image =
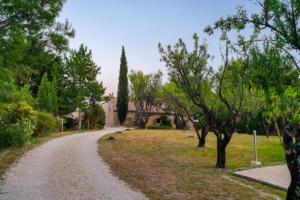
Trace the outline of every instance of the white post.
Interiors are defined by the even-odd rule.
[[[261,165],[261,162],[258,161],[257,154],[256,139],[256,130],[253,130],[253,155],[254,159],[255,160],[251,161],[251,165],[258,166],[256,165]]]
[[[253,130],[253,145],[254,157],[254,161],[257,162],[257,155],[256,140],[256,130]]]
[[[63,134],[64,129],[63,131],[63,126],[64,120],[65,119],[61,118],[61,131]]]
[[[82,122],[81,119],[82,121],[81,114],[81,110],[82,109],[78,108],[78,114],[79,120],[78,131],[81,131]]]

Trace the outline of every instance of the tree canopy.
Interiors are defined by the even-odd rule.
[[[91,50],[88,50],[82,43],[78,50],[71,51],[71,54],[67,61],[64,71],[65,72],[66,86],[65,91],[68,98],[69,106],[72,110],[78,109],[79,113],[79,129],[81,129],[81,110],[90,106],[97,105],[104,101],[104,97],[105,89],[102,84],[97,81],[97,77],[100,73],[100,68],[93,62],[92,58],[92,54]]]
[[[162,84],[162,74],[160,71],[156,73],[150,74],[145,74],[140,71],[131,71],[129,76],[130,82],[130,98],[133,102],[135,106],[136,110],[136,123],[137,127],[141,128],[145,128],[145,124],[146,125],[151,114],[154,110],[156,108],[160,105],[161,101],[160,96],[161,98]]]
[[[189,52],[184,42],[180,39],[173,47],[169,46],[165,48],[159,44],[159,48],[161,55],[161,60],[165,63],[169,73],[170,79],[178,85],[198,108],[203,112],[210,130],[216,135],[218,142],[218,154],[216,167],[225,168],[225,150],[227,145],[230,141],[233,134],[236,130],[236,126],[237,120],[241,113],[245,96],[244,92],[246,85],[246,78],[249,61],[248,49],[246,49],[244,41],[234,46],[229,40],[225,38],[225,53],[223,57],[224,65],[220,66],[218,71],[214,72],[209,63],[210,56],[207,51],[207,44],[199,44],[199,37],[194,33],[194,49]],[[238,58],[235,60],[229,60],[229,49],[236,51],[239,47],[242,53],[237,53]]]

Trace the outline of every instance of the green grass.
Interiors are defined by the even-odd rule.
[[[206,148],[203,150],[196,149],[197,141],[194,133],[189,131],[159,130],[134,130],[112,135],[116,139],[108,141],[107,139],[110,135],[105,137],[100,140],[99,150],[103,158],[111,167],[114,173],[127,182],[133,187],[142,191],[152,199],[274,199],[274,195],[284,199],[285,192],[278,190],[256,183],[232,176],[229,171],[241,168],[250,168],[250,162],[253,158],[252,149],[252,136],[246,135],[235,134],[227,149],[227,168],[230,170],[221,170],[215,169],[216,155],[216,143],[214,135],[209,134],[207,138]],[[282,148],[277,137],[270,137],[258,136],[257,141],[259,159],[263,164],[263,166],[281,164],[285,162]]]

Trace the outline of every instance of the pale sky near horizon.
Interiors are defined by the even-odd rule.
[[[175,44],[180,37],[190,46],[192,43],[192,36],[195,32],[199,34],[201,40],[206,39],[209,47],[209,51],[217,57],[219,53],[219,43],[218,36],[214,36],[210,37],[203,34],[203,29],[221,17],[235,13],[235,10],[238,5],[244,5],[250,12],[258,8],[251,1],[247,0],[84,0],[67,0],[59,19],[61,21],[69,19],[76,31],[76,37],[70,41],[71,48],[78,48],[81,43],[85,44],[93,53],[93,58],[97,65],[101,67],[101,74],[98,78],[104,85],[107,88],[106,93],[112,93],[116,94],[117,90],[121,51],[122,44],[125,48],[129,70],[140,70],[148,73],[160,70],[166,75],[166,70],[163,63],[160,62],[160,56],[158,50],[158,43],[160,42],[164,45]]]

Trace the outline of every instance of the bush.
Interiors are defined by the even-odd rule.
[[[155,125],[147,127],[147,129],[169,129],[173,128],[169,125]]]
[[[37,136],[45,136],[50,134],[59,130],[60,126],[60,122],[59,121],[56,117],[49,113],[42,112],[38,112],[37,115],[37,121],[36,126],[34,131],[34,135]]]
[[[88,128],[88,122],[89,124],[89,128],[92,129],[101,129],[105,126],[105,122],[106,118],[105,112],[102,107],[103,106],[98,106],[100,107],[94,108],[92,113],[91,113],[89,117],[87,116],[89,115],[85,114],[84,122],[84,126]]]
[[[36,102],[36,101],[32,96],[30,91],[30,87],[29,85],[25,85],[25,86],[20,88],[13,83],[13,81],[9,81],[1,80],[1,76],[0,78],[0,103],[2,103],[6,104],[24,101],[28,103],[31,106],[35,106]],[[0,73],[2,73],[1,69],[0,68]]]
[[[14,103],[0,104],[0,148],[8,147],[11,146],[15,146],[19,147],[29,142],[35,128],[36,120],[36,113],[30,105],[24,101],[20,101],[22,102]]]
[[[160,117],[161,121],[161,126],[171,126],[171,122],[168,118],[167,115],[163,115]]]
[[[72,130],[77,129],[78,121],[78,119],[74,119],[74,118],[69,116],[65,116],[64,119],[64,129],[68,130]]]

